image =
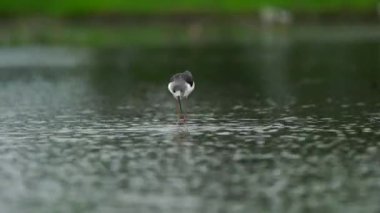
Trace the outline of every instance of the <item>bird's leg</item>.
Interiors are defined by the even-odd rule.
[[[179,109],[179,104],[177,100],[176,103],[176,112],[178,119],[179,121],[181,117]]]
[[[184,101],[186,106],[184,112],[183,118],[184,122],[187,122],[188,119],[186,118],[188,117],[187,112],[188,103],[188,99],[186,96],[184,100],[186,101]]]
[[[177,101],[179,108],[179,123],[182,124],[186,123],[186,119],[185,114],[183,108],[183,104],[181,102],[181,98],[179,97],[177,97],[178,103]]]

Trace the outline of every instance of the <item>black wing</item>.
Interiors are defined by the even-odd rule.
[[[193,86],[193,81],[194,83],[192,75],[190,71],[186,71],[181,75],[183,75],[183,79],[188,83],[191,85],[189,86]]]

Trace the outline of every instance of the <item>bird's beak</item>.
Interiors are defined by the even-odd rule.
[[[180,96],[177,96],[177,100],[180,108],[180,113],[183,114],[182,106],[180,98]]]

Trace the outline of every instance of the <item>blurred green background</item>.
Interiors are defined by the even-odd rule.
[[[375,12],[378,2],[377,0],[316,0],[312,1],[298,0],[240,0],[236,1],[232,0],[192,0],[176,1],[168,0],[154,1],[144,0],[136,1],[114,0],[105,1],[99,0],[82,0],[78,1],[74,0],[61,1],[55,0],[39,0],[35,1],[27,0],[19,0],[15,1],[0,1],[0,13],[10,15],[56,15],[60,16],[73,15],[135,14],[162,14],[191,13],[212,13],[223,14],[230,13],[235,14],[256,12],[264,7],[272,6],[287,9],[298,12]]]

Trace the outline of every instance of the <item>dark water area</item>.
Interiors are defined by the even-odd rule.
[[[307,39],[273,37],[257,42],[212,42],[183,45],[171,45],[117,48],[93,48],[34,46],[0,48],[0,210],[4,212],[199,212],[380,212],[380,39],[372,36],[354,37],[342,32],[341,39],[326,37],[323,30],[318,37]],[[189,116],[189,123],[180,126],[176,124],[175,102],[166,88],[170,74],[190,69],[195,77],[196,87],[186,106]]]

